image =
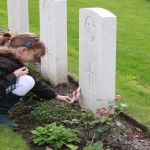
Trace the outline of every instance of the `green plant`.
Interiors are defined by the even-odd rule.
[[[65,103],[58,101],[48,101],[44,102],[38,102],[35,108],[31,113],[29,118],[31,122],[52,123],[56,121],[57,125],[63,124],[64,126],[78,129],[79,132],[82,133],[82,137],[84,137],[85,141],[89,141],[89,139],[93,139],[91,144],[99,139],[103,141],[109,138],[111,136],[109,135],[114,135],[120,140],[123,135],[125,135],[124,133],[126,129],[124,125],[119,121],[116,119],[120,113],[127,113],[126,107],[127,105],[121,103],[117,103],[114,101],[109,101],[108,104],[108,108],[101,107],[96,110],[97,115],[93,114],[93,113],[89,108],[79,107],[78,105]],[[118,99],[122,96],[118,95],[117,95],[117,99]]]
[[[103,147],[103,143],[101,141],[97,141],[95,144],[91,145],[89,145],[83,148],[85,149],[82,150],[104,150]],[[108,149],[104,149],[107,150],[112,150],[110,148],[106,148]]]
[[[69,145],[65,145],[71,149],[69,150],[77,150],[78,148],[79,147],[71,144],[67,144]]]
[[[80,139],[78,138],[76,134],[76,130],[70,129],[68,127],[68,129],[63,126],[64,125],[56,126],[56,123],[52,123],[52,124],[47,125],[44,127],[37,127],[36,130],[32,130],[33,137],[32,137],[35,144],[40,145],[48,144],[55,148],[60,148],[64,145],[66,145],[76,143],[80,143]]]
[[[72,126],[77,124],[79,117],[80,119],[81,114],[80,107],[78,105],[65,103],[59,101],[51,100],[52,101],[39,102],[36,104],[35,109],[31,112],[29,117],[30,121],[34,123],[34,122],[38,122],[51,123],[55,122],[59,125],[60,124],[64,124],[66,126]]]
[[[82,114],[82,117],[78,125],[80,128],[84,133],[87,140],[91,139],[91,134],[92,136],[92,142],[95,140],[99,139],[102,141],[103,141],[108,138],[109,138],[110,135],[114,135],[120,140],[123,135],[125,135],[125,133],[124,133],[126,129],[125,127],[120,121],[116,120],[116,119],[120,113],[127,113],[126,106],[128,105],[116,103],[115,101],[109,101],[108,104],[108,108],[105,108],[103,107],[96,110],[97,115],[95,116],[90,109],[86,109],[86,108],[81,111],[85,112]],[[114,111],[114,113],[110,113],[112,112],[113,109]],[[119,99],[121,97],[120,95]]]
[[[93,126],[93,128],[95,131],[94,130],[95,136],[94,134],[93,138],[99,138],[104,141],[104,140],[108,138],[110,134],[115,135],[116,135],[116,136],[120,141],[121,139],[121,138],[124,134],[125,136],[124,132],[126,129],[124,125],[119,121],[116,120],[116,113],[113,114],[115,115],[106,116],[102,116],[96,117],[94,121],[92,123],[91,121],[91,126]],[[120,113],[119,111],[119,114],[117,110],[117,115],[121,114]]]
[[[34,110],[30,113],[29,120],[32,122],[38,122],[51,123],[55,120],[51,119],[53,118],[53,114],[51,112],[51,106],[47,104],[49,103],[46,102],[37,102],[37,103]]]

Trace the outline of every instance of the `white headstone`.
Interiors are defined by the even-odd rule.
[[[29,26],[28,11],[28,0],[7,0],[8,14],[8,27],[10,32],[28,32],[29,30]]]
[[[116,61],[116,16],[107,10],[100,8],[84,8],[80,9],[79,16],[79,85],[81,88],[81,94],[80,101],[81,105],[91,109],[95,113],[97,108],[108,107],[108,100],[115,100],[115,83]]]
[[[66,84],[68,83],[68,79],[67,74],[68,76],[67,59],[67,15],[66,0],[40,0],[40,37],[42,41],[44,41],[45,44],[47,48],[47,52],[45,56],[41,59],[41,69],[42,75],[50,81],[53,86],[56,86],[60,84]]]

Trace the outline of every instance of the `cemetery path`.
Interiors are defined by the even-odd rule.
[[[117,119],[119,120],[130,130],[126,131],[126,136],[120,141],[117,140],[116,137],[111,137],[112,140],[111,141],[107,141],[106,145],[110,146],[112,150],[150,150],[150,138],[149,138],[145,127],[139,124],[131,118],[123,115],[122,115]],[[34,110],[34,109],[36,102],[34,101],[28,100],[24,100],[16,104],[10,112],[10,116],[11,118],[16,120],[17,118],[17,122],[21,125],[21,130],[17,131],[20,132],[27,141],[28,145],[30,146],[31,150],[47,150],[46,148],[46,144],[45,146],[38,146],[34,144],[33,143],[31,137],[32,136],[30,131],[34,129],[38,126],[40,126],[43,124],[39,123],[31,123],[29,120],[29,115],[32,110]],[[62,87],[62,86],[54,88],[55,92],[58,94],[71,96],[73,91],[77,89],[78,85],[78,84],[74,82],[70,77],[69,79],[69,83],[67,87]],[[35,62],[34,64],[38,71],[39,70],[40,72],[40,64],[39,62]],[[83,150],[83,148],[84,144],[81,143],[78,150]],[[59,149],[62,150],[67,150],[65,149]]]

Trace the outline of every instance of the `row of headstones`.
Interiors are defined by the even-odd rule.
[[[93,112],[95,112],[97,108],[107,107],[108,100],[115,100],[115,83],[116,61],[116,16],[107,10],[102,8],[82,8],[79,12],[79,85],[81,88],[81,94],[80,99],[81,105],[92,109]],[[41,71],[43,76],[47,78],[51,82],[54,87],[60,84],[68,83],[67,50],[67,7],[66,0],[40,0],[40,37],[44,42],[47,48],[47,52],[45,56],[41,59]],[[20,0],[8,0],[8,22],[9,30],[12,32],[16,31],[20,32],[29,31],[28,10],[28,0],[24,1]]]

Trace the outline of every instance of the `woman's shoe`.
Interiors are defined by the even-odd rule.
[[[0,124],[6,124],[10,127],[15,130],[19,130],[20,128],[19,124],[14,123],[10,120],[6,114],[0,114]]]

